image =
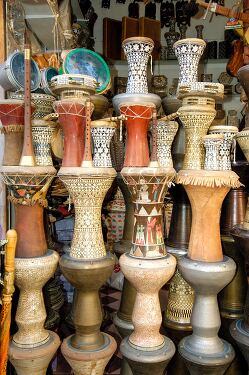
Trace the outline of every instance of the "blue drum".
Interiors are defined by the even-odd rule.
[[[52,67],[49,67],[41,69],[41,82],[40,86],[44,93],[48,94],[49,95],[54,95],[50,88],[50,85],[52,78],[58,75],[58,70]]]
[[[8,58],[4,63],[0,65],[0,84],[3,88],[5,90],[11,91],[24,90],[24,54],[21,52],[15,52],[8,57]],[[35,61],[31,58],[31,92],[35,91],[39,88],[41,80],[41,76],[39,68]]]

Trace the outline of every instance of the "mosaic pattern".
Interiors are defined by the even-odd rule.
[[[42,165],[44,166],[49,165],[53,165],[53,163],[51,155],[51,142],[52,138],[55,128],[50,126],[32,126],[32,137],[35,156],[37,166],[38,165]]]
[[[202,39],[188,38],[190,39],[185,39],[178,41],[174,44],[174,49],[176,57],[177,57],[180,68],[179,79],[179,84],[183,83],[198,82],[198,67],[199,61],[204,51],[206,44]]]
[[[128,80],[127,84],[126,93],[134,93],[138,94],[143,93],[148,93],[147,76],[147,65],[148,61],[153,49],[154,45],[153,41],[148,38],[137,37],[139,38],[129,38],[123,42],[122,46],[128,62]]]
[[[75,224],[73,238],[71,246],[70,255],[75,258],[86,259],[91,259],[104,257],[106,255],[106,251],[103,239],[101,221],[101,210],[103,201],[106,193],[110,187],[114,178],[106,176],[101,177],[93,176],[84,176],[60,176],[60,178],[65,184],[74,203],[75,211]]]
[[[160,166],[165,167],[173,167],[173,163],[171,153],[171,147],[175,136],[178,129],[178,123],[175,121],[158,121],[157,128],[157,158],[160,165]]]
[[[213,126],[212,128],[211,126],[209,133],[212,134],[223,134],[224,138],[219,148],[219,170],[231,170],[231,149],[233,141],[235,136],[238,132],[238,128],[237,127],[221,126]]]
[[[31,348],[38,346],[45,342],[49,339],[49,332],[43,328],[46,317],[46,312],[42,292],[42,288],[45,284],[53,275],[56,269],[59,258],[57,253],[52,251],[47,255],[42,257],[30,258],[15,258],[15,283],[20,290],[20,293],[17,310],[15,319],[18,326],[18,332],[12,337],[15,344],[20,347]]]
[[[178,322],[176,323],[186,324],[190,325],[190,321],[194,300],[194,292],[190,285],[184,280],[179,272],[177,267],[175,274],[172,279],[170,283],[170,287],[169,291],[168,302],[165,315],[166,321],[168,320],[172,322]]]
[[[112,167],[112,162],[110,152],[110,143],[113,136],[115,132],[115,128],[100,127],[96,127],[91,129],[91,133],[93,138],[94,146],[94,152],[93,163],[95,167]]]

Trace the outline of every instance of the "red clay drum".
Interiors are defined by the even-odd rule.
[[[19,163],[21,156],[23,144],[24,124],[24,104],[23,100],[5,99],[0,101],[0,117],[2,124],[0,131],[5,136],[4,157],[3,161],[3,165],[19,165]]]
[[[126,116],[127,137],[125,154],[124,167],[147,167],[150,161],[149,156],[149,148],[147,135],[150,121],[152,119],[153,113],[156,109],[154,104],[128,104],[121,104],[119,108],[120,108],[120,113]]]
[[[86,121],[85,112],[85,103],[81,100],[76,101],[56,101],[54,105],[54,110],[58,113],[59,117],[59,122],[63,129],[64,137],[64,153],[62,163],[62,167],[80,167],[83,159],[84,149],[84,137]]]

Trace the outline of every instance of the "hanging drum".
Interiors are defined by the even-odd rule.
[[[96,94],[102,94],[106,92],[110,88],[111,82],[110,70],[108,66],[102,57],[97,53],[87,49],[81,48],[76,48],[68,53],[65,58],[63,65],[63,69],[64,73],[71,74],[78,74],[90,76],[94,77],[99,84],[96,90]]]
[[[54,95],[51,89],[50,88],[50,83],[53,77],[58,75],[58,70],[52,67],[49,67],[41,69],[41,82],[40,86],[44,93],[50,95]]]
[[[4,63],[0,65],[0,84],[4,89],[9,91],[24,90],[24,54],[21,52],[15,52],[8,57],[8,58]],[[31,58],[31,91],[35,91],[39,88],[41,80],[40,70],[39,70],[38,66],[35,61]]]

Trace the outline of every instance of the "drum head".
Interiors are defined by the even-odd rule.
[[[52,67],[48,67],[41,70],[41,87],[44,91],[44,92],[48,94],[53,95],[53,93],[50,88],[49,85],[53,77],[57,76],[58,74],[58,70]]]
[[[10,63],[10,72],[12,75],[14,80],[19,88],[24,89],[24,54],[20,52],[16,52],[11,56]],[[38,66],[35,61],[31,58],[31,91],[34,91],[38,89],[40,85],[41,77],[40,72]]]
[[[110,70],[108,66],[102,57],[97,53],[87,49],[81,48],[76,48],[67,54],[63,64],[63,69],[65,73],[70,74],[81,74],[90,76],[94,77],[99,84],[96,90],[97,93],[100,94],[108,90],[110,83],[111,78],[110,74]]]

